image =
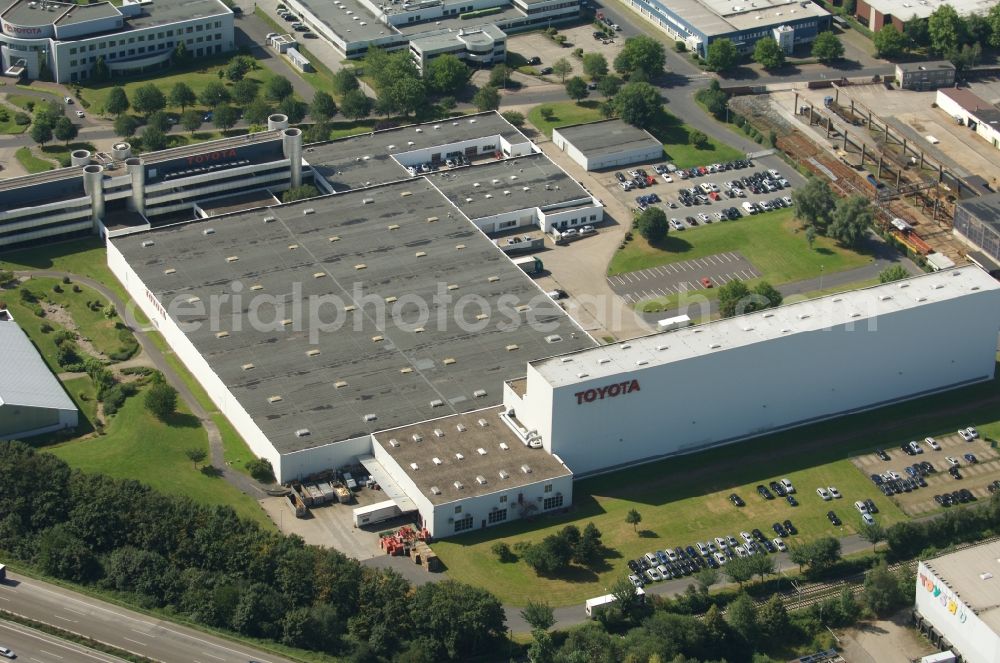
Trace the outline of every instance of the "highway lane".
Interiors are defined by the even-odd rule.
[[[292,663],[287,659],[261,652],[231,641],[163,620],[151,617],[50,584],[8,572],[6,582],[0,585],[0,608],[69,631],[80,634],[133,653],[166,663],[246,663],[251,660],[267,663]],[[37,659],[47,663],[60,663],[60,659],[54,657],[49,659]],[[19,660],[32,660],[22,656]],[[93,659],[88,659],[86,663],[93,663]]]
[[[115,657],[16,623],[0,619],[0,646],[9,648],[18,656],[17,661],[32,661],[36,663],[127,663],[122,659]]]

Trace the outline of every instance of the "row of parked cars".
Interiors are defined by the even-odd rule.
[[[797,491],[791,481],[787,477],[777,481],[771,481],[767,486],[760,484],[755,487],[756,492],[766,501],[775,499],[775,496],[783,498],[792,506],[798,506],[798,502],[794,495]],[[745,506],[745,502],[736,493],[732,493],[729,497],[730,502],[735,506],[740,507]]]
[[[695,167],[687,169],[678,169],[674,168],[671,172],[675,172],[680,179],[696,178],[710,174],[720,173],[728,171],[744,169],[753,166],[752,160],[748,159],[741,159],[728,162],[711,164],[707,166]],[[667,164],[668,171],[671,167],[671,164]]]
[[[627,562],[631,573],[628,578],[638,588],[647,583],[681,577],[694,573],[703,568],[719,568],[735,557],[747,557],[753,555],[788,551],[782,538],[799,533],[793,523],[786,519],[783,523],[777,521],[771,526],[777,536],[769,539],[760,529],[740,532],[742,542],[732,535],[715,537],[714,541],[701,542],[685,547],[648,552],[643,557]]]
[[[935,495],[934,499],[937,504],[943,507],[949,507],[956,504],[964,504],[976,500],[975,496],[966,487],[952,492]],[[990,492],[995,492],[997,489],[996,484],[1000,485],[1000,481],[996,481],[988,487],[994,489]]]

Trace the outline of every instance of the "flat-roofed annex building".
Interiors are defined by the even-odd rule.
[[[500,404],[503,382],[522,373],[527,360],[594,345],[591,339],[424,177],[392,184],[170,226],[108,240],[108,261],[112,270],[257,455],[269,459],[279,480],[286,481],[323,469],[339,468],[370,452],[372,432]],[[312,305],[321,307],[315,319],[309,313]]]
[[[994,541],[918,562],[915,595],[917,626],[942,650],[950,650],[964,661],[979,663],[1000,663],[1000,547],[1000,543]]]
[[[0,309],[0,349],[4,362],[4,369],[0,379],[0,439],[22,439],[49,432],[76,427],[78,423],[78,409],[65,391],[62,385],[46,364],[31,341],[6,309]]]
[[[658,160],[663,157],[663,144],[645,130],[631,125],[619,119],[612,119],[603,121],[559,127],[553,130],[552,139],[554,145],[563,151],[585,170],[592,171]]]
[[[0,54],[3,70],[7,75],[38,79],[45,68],[56,82],[68,83],[88,80],[93,74],[95,64],[101,58],[113,76],[168,66],[175,47],[182,42],[192,57],[201,57],[233,51],[235,47],[233,13],[221,0],[124,0],[117,6],[110,2],[82,4],[44,0],[8,0],[0,11]]]
[[[578,476],[702,449],[994,378],[1000,323],[1000,285],[981,269],[972,265],[792,304],[773,309],[529,362],[526,378],[506,384],[504,400],[508,416],[522,437],[533,431],[548,451],[559,456]]]

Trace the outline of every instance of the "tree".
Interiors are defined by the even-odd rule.
[[[662,98],[657,90],[649,83],[626,83],[614,97],[613,106],[618,116],[624,121],[636,127],[645,127],[651,125],[662,111]]]
[[[309,107],[309,115],[316,121],[326,121],[333,117],[337,111],[337,106],[331,95],[323,91],[317,91],[314,96],[313,100]]]
[[[258,97],[244,108],[243,116],[248,123],[255,125],[262,125],[266,123],[268,118],[273,112],[273,108],[267,100]]]
[[[858,529],[858,534],[860,538],[873,544],[873,553],[879,542],[885,541],[887,537],[885,528],[876,522],[872,523],[862,522]]]
[[[180,123],[182,127],[193,135],[202,125],[202,113],[193,109],[191,109],[183,112],[180,118]]]
[[[174,49],[171,55],[171,59],[174,64],[184,64],[188,62],[191,56],[189,51],[188,51],[184,40],[178,40],[177,44]]]
[[[759,628],[757,620],[757,612],[752,600],[747,594],[741,593],[736,599],[729,604],[725,617],[726,621],[737,635],[747,644],[751,651],[759,636]],[[726,564],[727,572],[731,563],[738,560],[735,559]]]
[[[177,403],[177,391],[167,383],[162,381],[152,383],[145,396],[145,406],[152,414],[162,421],[166,419],[175,412]]]
[[[522,127],[525,122],[525,117],[522,113],[515,111],[505,111],[500,114],[506,121],[516,127]]]
[[[749,565],[754,575],[758,575],[762,583],[765,576],[775,574],[776,568],[774,557],[766,554],[758,554],[750,557],[746,558],[750,563]]]
[[[501,63],[494,66],[490,73],[488,84],[494,87],[501,88],[505,88],[509,79],[512,70],[506,65]]]
[[[560,77],[560,81],[564,83],[567,77],[572,71],[572,64],[565,58],[560,58],[554,62],[552,66],[553,74]]]
[[[657,40],[646,36],[636,36],[627,39],[621,51],[614,61],[614,67],[617,72],[631,79],[637,74],[639,79],[648,80],[663,74],[665,63],[665,53],[663,45]]]
[[[995,4],[990,9],[986,17],[986,21],[990,28],[990,32],[988,40],[988,44],[995,48],[1000,47],[1000,4]]]
[[[501,541],[494,543],[491,547],[491,551],[501,563],[507,563],[515,561],[515,556],[510,547],[506,542]]]
[[[963,20],[952,6],[948,4],[941,4],[927,19],[927,29],[931,49],[937,53],[949,59],[958,52],[960,44],[965,41],[965,32]]]
[[[98,56],[91,71],[91,77],[94,82],[102,82],[108,80],[110,76],[110,70],[105,61],[104,56]]]
[[[167,144],[167,139],[166,135],[159,127],[152,125],[148,125],[143,130],[141,136],[142,146],[145,151],[158,151],[166,148]]]
[[[579,539],[573,547],[573,561],[582,564],[588,564],[597,561],[603,548],[602,539],[602,534],[592,522],[589,522],[583,531]]]
[[[819,234],[826,235],[836,201],[832,191],[826,182],[816,177],[810,177],[805,184],[793,193],[796,217],[802,221],[808,226],[814,227]]]
[[[809,543],[803,544],[790,548],[789,553],[790,559],[801,566],[808,565],[812,571],[821,571],[830,567],[840,559],[841,547],[839,540],[830,536],[821,538]]]
[[[982,46],[977,42],[972,44],[963,44],[960,51],[951,56],[950,60],[955,65],[957,70],[961,71],[976,66],[980,60],[982,55]]]
[[[225,77],[232,82],[242,81],[248,73],[256,67],[256,62],[252,57],[244,55],[238,55],[231,60],[225,70]]]
[[[166,107],[166,100],[162,92],[156,85],[150,83],[139,87],[134,91],[132,101],[132,109],[143,115],[148,116],[157,111],[162,110]]]
[[[753,60],[766,69],[774,69],[782,66],[785,61],[785,54],[774,38],[770,37],[766,37],[757,41],[754,51]]]
[[[521,616],[532,628],[532,630],[539,630],[546,631],[554,625],[555,621],[553,610],[551,606],[545,602],[535,602],[529,600],[525,608],[520,611]]]
[[[312,185],[302,185],[298,187],[293,187],[286,190],[282,196],[282,202],[285,203],[296,202],[294,201],[315,197],[319,195],[318,189]]]
[[[75,535],[67,523],[60,523],[40,534],[37,539],[35,558],[39,568],[48,575],[76,582],[84,582],[94,580],[100,572],[100,567],[96,558],[86,543]]]
[[[203,449],[194,447],[186,450],[185,454],[188,459],[192,461],[196,470],[198,465],[206,459],[208,453]]]
[[[826,31],[819,34],[814,41],[812,47],[812,55],[821,62],[828,63],[842,58],[844,53],[844,47],[840,40],[831,32]]]
[[[892,24],[887,24],[874,34],[873,41],[876,56],[882,58],[895,58],[904,54],[908,41],[906,37]]]
[[[113,126],[115,135],[124,138],[128,138],[134,135],[138,125],[138,121],[133,117],[127,114],[123,114],[116,117]]]
[[[53,125],[46,119],[36,119],[32,125],[31,130],[31,136],[32,140],[42,146],[53,139]]]
[[[909,273],[903,265],[895,264],[897,265],[892,265],[882,270],[879,275],[879,282],[883,284],[907,278],[911,275]]]
[[[805,231],[805,237],[808,245],[811,250],[814,246],[815,241],[817,235],[815,227],[809,224]]]
[[[731,580],[736,582],[742,587],[743,583],[747,582],[753,578],[755,571],[752,565],[751,561],[754,557],[736,557],[729,560],[723,568],[724,572]]]
[[[739,54],[737,49],[731,40],[727,38],[712,40],[708,48],[706,60],[706,64],[710,70],[720,72],[728,72],[735,68],[739,59]]]
[[[606,97],[610,98],[615,96],[619,91],[624,83],[621,78],[613,74],[609,74],[601,78],[600,82],[598,84],[598,90]]]
[[[773,645],[781,644],[786,637],[790,629],[790,622],[785,605],[777,595],[772,595],[757,611],[756,615],[760,641]]]
[[[634,509],[630,509],[626,514],[625,523],[633,525],[634,531],[637,531],[637,527],[642,521],[642,516],[638,511]]]
[[[335,95],[342,97],[350,91],[359,89],[359,83],[355,69],[346,67],[334,72],[332,79],[332,88]]]
[[[724,318],[728,318],[757,310],[754,305],[754,300],[747,285],[741,279],[734,279],[721,286],[718,290],[718,298],[720,315]]]
[[[532,545],[523,553],[522,559],[540,575],[553,575],[566,568],[572,557],[572,546],[565,538],[558,535],[549,535],[540,542]]]
[[[430,61],[424,73],[425,80],[432,91],[441,94],[453,94],[459,92],[467,83],[471,74],[469,67],[459,58],[451,54],[443,54]]]
[[[245,108],[258,97],[258,83],[255,79],[249,78],[245,78],[233,84],[230,93],[231,100],[237,105]]]
[[[391,104],[394,109],[400,112],[405,116],[415,112],[425,105],[427,98],[427,92],[424,82],[416,77],[404,76],[381,91],[383,98]]]
[[[609,593],[615,597],[615,604],[619,610],[626,619],[629,617],[635,602],[636,589],[627,576],[621,575],[615,581],[609,588]]]
[[[372,100],[368,97],[359,89],[354,89],[347,92],[343,95],[341,106],[341,113],[346,117],[350,119],[357,120],[367,117],[371,112],[372,104]]]
[[[772,285],[766,281],[761,281],[752,289],[752,293],[757,301],[759,306],[758,310],[765,308],[772,308],[780,306],[783,302],[783,295]]]
[[[641,212],[637,218],[637,228],[640,235],[650,243],[654,243],[662,241],[667,235],[669,226],[667,220],[664,210],[658,207],[650,206]]]
[[[149,116],[146,122],[147,126],[154,127],[162,132],[168,131],[170,127],[170,117],[163,111],[157,111]]]
[[[415,637],[422,637],[443,647],[444,658],[451,660],[469,660],[485,652],[500,641],[505,632],[505,614],[502,605],[497,598],[485,590],[450,580],[428,583],[416,589],[413,596],[411,609]]]
[[[606,57],[600,53],[587,53],[583,55],[582,62],[583,72],[593,81],[598,81],[608,74],[609,66]]]
[[[189,85],[182,80],[172,86],[169,96],[170,104],[173,106],[180,107],[183,112],[187,107],[192,106],[196,103],[197,97],[195,93]]]
[[[104,106],[104,111],[112,115],[119,116],[129,110],[130,104],[124,88],[116,86],[111,89]]]
[[[66,116],[61,116],[56,122],[53,128],[53,134],[56,139],[64,142],[64,145],[68,145],[69,142],[77,137],[78,133],[78,129],[74,123]]]
[[[302,122],[308,110],[308,106],[303,102],[291,96],[282,100],[278,105],[277,111],[285,115],[290,123],[295,124]]]
[[[228,104],[231,100],[231,96],[227,87],[221,81],[212,81],[206,85],[199,96],[200,103],[210,108],[223,104]]]
[[[575,76],[565,81],[564,85],[568,96],[572,99],[578,102],[590,95],[586,81],[581,77]]]
[[[528,645],[527,655],[530,663],[551,663],[555,660],[556,649],[551,636],[547,631],[535,629],[532,633],[532,642]]]
[[[500,106],[500,94],[497,88],[492,86],[487,85],[479,89],[473,97],[473,103],[479,111],[496,110]]]
[[[696,93],[697,100],[704,104],[707,110],[717,118],[723,118],[726,113],[728,102],[728,94],[722,90],[718,80],[713,79],[707,88],[700,90]]]
[[[879,617],[889,615],[905,603],[908,599],[901,589],[898,579],[888,568],[884,560],[866,573],[861,600],[867,609]]]
[[[240,111],[236,108],[227,104],[223,104],[214,108],[212,112],[212,119],[213,123],[216,127],[224,132],[229,130],[239,121]]]
[[[268,79],[265,85],[265,96],[273,101],[280,101],[287,97],[292,95],[294,91],[292,84],[286,77],[278,75]]]
[[[855,248],[859,246],[864,240],[868,231],[874,220],[874,213],[868,199],[859,195],[854,195],[847,198],[842,198],[837,201],[828,230],[828,235],[844,246]]]
[[[691,130],[688,134],[688,143],[698,149],[705,149],[708,144],[708,139],[707,135],[699,130]]]

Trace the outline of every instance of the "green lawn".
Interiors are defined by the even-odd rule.
[[[663,142],[666,159],[683,168],[724,161],[729,161],[743,157],[744,153],[710,137],[705,147],[697,148],[688,144],[691,128],[675,116],[664,111],[659,119],[647,128],[655,137]],[[528,121],[540,131],[550,137],[554,128],[573,124],[595,122],[604,119],[599,108],[599,102],[592,100],[586,100],[578,104],[571,101],[542,104],[531,109],[527,116]],[[542,114],[542,107],[552,110],[552,114],[547,120]]]
[[[20,164],[31,174],[43,172],[54,169],[55,165],[49,161],[38,157],[34,155],[29,147],[24,146],[15,151],[15,157]]]
[[[253,520],[273,531],[274,526],[254,500],[243,494],[220,478],[196,469],[184,454],[187,449],[196,447],[208,450],[207,436],[197,419],[185,410],[179,412],[166,423],[161,422],[146,411],[141,393],[127,400],[120,413],[113,417],[106,428],[106,435],[68,442],[47,449],[74,467],[88,472],[98,472],[117,477],[135,479],[163,492],[188,497],[200,503],[230,506],[242,516]]]
[[[56,143],[51,143],[39,149],[43,158],[54,160],[58,163],[60,167],[68,167],[71,162],[70,153],[76,150],[87,150],[92,152],[96,152],[96,147],[92,144],[88,142],[73,142],[68,144]]]
[[[17,106],[27,112],[29,105],[37,104],[42,101],[51,101],[59,103],[61,101],[59,97],[44,91],[39,90],[35,90],[36,94],[31,95],[25,94],[7,93],[6,96],[8,102]]]
[[[522,605],[543,595],[553,606],[582,603],[586,598],[602,594],[614,579],[626,571],[625,561],[651,550],[680,545],[756,527],[767,533],[775,520],[791,518],[801,533],[790,543],[827,535],[841,536],[854,532],[857,521],[853,501],[859,498],[874,498],[880,510],[878,521],[887,525],[907,519],[893,502],[874,491],[868,479],[851,464],[849,456],[881,446],[889,447],[910,439],[949,433],[962,425],[976,424],[986,437],[1000,435],[1000,378],[991,382],[690,455],[683,456],[576,482],[572,512],[529,522],[521,521],[434,543],[433,548],[447,567],[451,578],[491,589],[506,603]],[[595,568],[574,567],[566,575],[556,578],[537,577],[523,562],[500,564],[489,550],[494,542],[537,541],[571,522],[582,528],[591,520],[603,532],[603,542],[615,552]],[[788,476],[797,487],[800,506],[793,508],[780,499],[764,503],[753,490],[756,484]],[[835,485],[845,497],[833,502],[822,502],[815,494],[816,486]],[[643,516],[638,533],[625,523],[625,513],[634,507]],[[738,492],[748,504],[740,510],[726,500],[730,492]],[[834,529],[824,516],[832,508],[846,525]]]
[[[829,274],[865,265],[873,261],[870,256],[837,246],[835,241],[817,236],[814,247],[810,249],[791,208],[745,217],[736,220],[703,225],[680,232],[671,232],[665,240],[657,245],[651,245],[636,233],[633,240],[613,256],[608,268],[608,274],[613,275],[729,251],[740,251],[770,283],[779,284],[819,276],[821,270]]]
[[[331,133],[328,139],[333,140],[370,132],[374,129],[374,122],[368,121],[359,121],[353,122],[346,121],[342,122],[331,122]]]
[[[28,125],[18,125],[14,120],[14,116],[17,111],[6,107],[3,107],[7,114],[7,120],[0,120],[0,134],[6,134],[13,135],[22,133],[27,129]]]

